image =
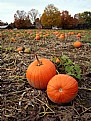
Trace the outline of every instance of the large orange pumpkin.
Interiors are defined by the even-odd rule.
[[[60,104],[61,103],[67,103],[74,99],[76,97],[78,90],[78,82],[72,77],[66,74],[57,74],[59,75],[55,75],[48,83],[47,88],[47,94],[49,98],[52,102]]]
[[[45,58],[38,59],[38,58],[30,64],[26,72],[26,77],[28,81],[31,86],[36,88],[39,89],[46,89],[48,83],[51,78],[55,75],[56,75],[56,68],[54,64],[49,60]]]

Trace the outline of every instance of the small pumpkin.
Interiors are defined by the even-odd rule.
[[[60,104],[61,103],[67,103],[74,99],[76,97],[78,90],[78,82],[72,77],[66,74],[57,74],[59,75],[55,75],[48,83],[47,88],[47,94],[49,98],[52,102]]]
[[[75,41],[73,44],[74,47],[81,47],[82,46],[82,42],[78,41]]]
[[[15,42],[16,41],[15,38],[12,37],[11,40],[11,42]]]
[[[81,34],[79,32],[76,36],[77,38],[81,38]]]
[[[23,51],[24,53],[25,47],[18,47],[17,50],[18,52]]]
[[[38,59],[37,55],[36,58],[36,60],[31,63],[28,68],[26,72],[26,77],[30,85],[35,88],[40,89],[46,89],[47,85],[49,81],[56,73],[56,68],[54,64],[49,60],[45,58]]]
[[[62,39],[63,41],[65,38],[65,34],[61,34],[58,38]]]
[[[36,35],[35,39],[38,40],[40,40],[40,35],[36,34]]]
[[[56,63],[59,63],[60,61],[60,59],[58,58],[56,58]]]

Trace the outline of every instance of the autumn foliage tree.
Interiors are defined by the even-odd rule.
[[[73,16],[75,17],[72,17],[69,13],[69,11],[65,10],[61,12],[52,4],[50,4],[46,7],[45,8],[43,13],[40,18],[39,15],[38,10],[34,9],[31,9],[27,14],[26,12],[17,10],[16,13],[15,15],[14,13],[14,23],[15,27],[19,28],[20,29],[33,27],[36,28],[49,28],[56,27],[64,29],[84,29],[91,28],[91,13],[90,11],[86,11],[82,13],[78,13]],[[2,24],[1,22],[0,24]]]
[[[60,10],[59,12],[58,8],[56,8],[53,4],[49,4],[46,8],[45,6],[45,9],[40,19],[43,26],[44,28],[48,27],[46,28],[52,28],[52,26],[56,26],[59,27],[61,23],[60,14]]]
[[[71,16],[67,10],[63,11],[62,10],[61,17],[61,27],[64,29],[71,29],[76,27],[77,23],[77,19]]]
[[[31,22],[29,18],[29,16],[25,11],[21,11],[17,10],[16,13],[15,15],[14,13],[14,23],[16,28],[21,29],[29,28],[31,26]]]

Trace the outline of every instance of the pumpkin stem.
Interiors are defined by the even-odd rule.
[[[38,66],[42,65],[42,63],[38,58],[37,54],[35,54],[36,60],[37,58]]]

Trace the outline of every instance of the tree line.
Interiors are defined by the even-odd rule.
[[[52,29],[50,28],[55,27],[63,29],[87,29],[91,28],[91,13],[90,11],[86,11],[82,13],[78,13],[74,15],[74,17],[71,16],[69,12],[70,11],[65,10],[65,11],[60,12],[60,10],[52,4],[49,4],[49,5],[45,7],[43,14],[40,17],[38,11],[39,10],[33,9],[31,9],[27,14],[23,9],[22,11],[18,10],[16,12],[14,15],[14,22],[10,24],[10,27],[15,28],[21,29],[36,28],[47,28]]]

